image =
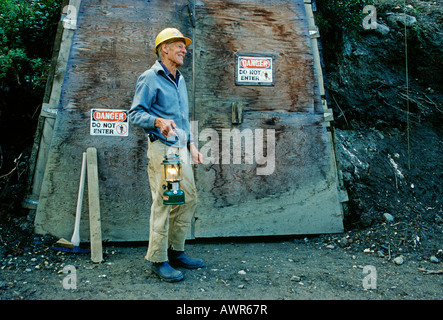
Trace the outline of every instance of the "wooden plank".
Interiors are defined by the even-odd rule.
[[[91,260],[97,263],[102,262],[103,258],[102,245],[101,218],[100,209],[100,195],[99,190],[98,175],[97,152],[96,148],[88,148],[86,152],[87,154],[87,171],[88,189],[90,234],[91,256]]]
[[[316,75],[317,80],[320,91],[320,95],[323,96],[325,95],[324,86],[323,73],[319,54],[318,43],[316,38],[312,38],[311,41],[314,59],[314,63]]]
[[[63,27],[63,22],[60,20],[58,23],[57,30],[54,42],[52,53],[51,63],[46,84],[44,97],[43,102],[45,103],[49,103],[52,90],[53,81],[60,49],[62,41],[62,36],[64,28]],[[63,8],[67,5],[69,0],[63,0],[62,4],[62,8]],[[64,10],[61,8],[61,12]]]
[[[336,172],[339,191],[340,202],[343,203],[349,200],[347,193],[344,187],[341,173],[338,166],[338,162],[336,161],[335,136],[331,123],[334,119],[332,109],[328,108],[328,104],[325,95],[325,87],[323,75],[323,70],[321,58],[321,53],[319,48],[320,42],[320,36],[318,28],[315,23],[314,8],[310,0],[305,0],[305,7],[311,38],[311,42],[318,85],[322,99],[322,104],[325,115],[325,119],[328,130],[328,137],[330,142],[332,159],[335,172]]]
[[[44,116],[40,114],[38,121],[35,134],[34,135],[34,141],[29,161],[30,165],[27,181],[26,185],[27,185],[26,189],[27,194],[25,198],[33,199],[37,198],[36,203],[38,204],[38,199],[40,188],[38,189],[34,191],[39,193],[33,193],[32,186],[33,182],[35,179],[34,175],[37,168],[37,157],[39,152],[40,144],[42,143],[41,139],[43,131],[43,127],[46,120]],[[50,94],[52,90],[53,80],[54,75],[60,48],[61,44],[61,39],[63,31],[63,26],[62,21],[59,21],[53,47],[52,54],[51,63],[48,74],[43,101],[43,105],[50,102]],[[68,0],[63,0],[62,6],[66,5]],[[43,177],[43,173],[39,178],[41,183]],[[37,209],[37,204],[36,206],[31,209]],[[40,170],[43,168],[39,168]]]
[[[64,28],[62,36],[61,45],[53,77],[53,81],[49,103],[52,107],[57,108],[59,104],[62,91],[62,88],[65,75],[70,54],[73,36],[75,31],[71,29]],[[80,1],[75,1],[76,5],[79,5]]]
[[[325,115],[324,113],[325,121],[328,122],[332,121],[334,120],[333,115],[333,110],[328,108],[328,109],[325,110]]]
[[[30,164],[29,171],[26,183],[26,194],[25,198],[35,198],[32,200],[36,200],[36,203],[38,203],[38,194],[34,194],[32,191],[32,185],[34,178],[36,167],[37,158],[40,146],[42,134],[43,134],[43,128],[45,120],[45,117],[39,117],[37,125],[32,149],[29,162]],[[38,208],[36,204],[33,209]]]
[[[41,111],[40,117],[44,119],[40,121],[36,136],[37,142],[39,146],[35,151],[31,160],[35,165],[32,172],[32,194],[39,195],[41,190],[51,142],[52,140],[53,130],[55,122],[53,118],[48,118],[48,115],[44,108],[58,109],[64,78],[66,71],[74,34],[74,30],[63,28],[63,23],[61,20],[58,27],[57,35],[54,46],[54,56],[52,57],[50,78],[47,80],[52,82],[46,86],[44,101]],[[78,10],[80,5],[80,0],[70,1],[70,4]],[[62,2],[65,4],[66,0]]]
[[[53,131],[54,125],[56,120],[52,118],[42,117],[40,118],[43,119],[43,126],[41,134],[40,143],[37,153],[36,163],[35,168],[33,181],[32,186],[32,193],[38,195],[40,194],[41,187],[43,183],[47,159],[51,144],[53,135]]]

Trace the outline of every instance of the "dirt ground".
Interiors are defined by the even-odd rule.
[[[104,244],[104,262],[97,264],[91,262],[89,254],[74,254],[55,251],[51,248],[57,239],[33,233],[33,215],[19,208],[25,178],[26,156],[16,157],[14,173],[7,174],[11,168],[2,167],[0,215],[0,296],[2,300],[294,300],[443,300],[443,207],[442,202],[443,186],[442,91],[442,3],[429,1],[409,1],[408,14],[417,17],[417,23],[409,28],[410,60],[410,85],[407,91],[405,84],[403,27],[393,17],[404,9],[394,1],[379,1],[379,21],[391,29],[386,35],[376,31],[362,31],[359,37],[345,42],[338,50],[325,39],[323,49],[329,101],[335,117],[336,152],[344,185],[350,198],[345,205],[344,232],[340,234],[281,237],[219,239],[191,241],[187,244],[187,254],[205,259],[206,267],[196,270],[182,270],[186,279],[178,283],[165,283],[151,273],[149,264],[144,259],[148,243]],[[406,113],[406,98],[409,102],[410,114]]]
[[[413,253],[400,253],[404,260],[402,265],[395,264],[393,254],[389,260],[389,253],[373,246],[363,249],[358,240],[366,235],[349,232],[343,235],[290,239],[255,240],[226,242],[194,243],[186,245],[189,255],[204,258],[207,267],[196,270],[182,270],[185,276],[184,281],[172,284],[161,281],[151,273],[150,266],[143,258],[146,250],[145,246],[105,246],[105,260],[99,264],[91,262],[89,254],[58,253],[46,246],[38,245],[31,251],[19,256],[3,259],[0,284],[1,299],[74,300],[106,300],[110,299],[137,300],[141,299],[158,300],[244,300],[305,300],[344,299],[348,300],[399,299],[427,300],[442,299],[442,275],[431,273],[441,268],[441,264],[431,262],[428,257]],[[354,241],[350,244],[343,245],[342,237]],[[432,237],[429,242],[438,241]],[[379,228],[390,228],[384,225]],[[75,282],[76,288],[71,288]]]

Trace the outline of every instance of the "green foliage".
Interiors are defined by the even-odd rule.
[[[60,17],[60,11],[62,0],[1,0],[0,5],[0,88],[4,90],[12,87],[23,86],[32,91],[42,92],[44,90],[52,47],[53,39],[55,35],[57,23]]]
[[[375,0],[318,0],[316,3],[318,8],[317,23],[323,36],[325,36],[332,40],[338,40],[343,37],[354,36],[361,30],[364,17],[363,8],[367,5],[374,5]]]

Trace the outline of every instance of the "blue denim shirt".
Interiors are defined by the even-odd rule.
[[[169,71],[165,70],[160,62],[156,60],[156,63],[139,77],[136,86],[136,90],[132,105],[129,111],[129,119],[133,124],[142,128],[152,137],[168,145],[181,148],[186,147],[188,143],[193,143],[190,131],[188,96],[185,80],[183,76],[177,76],[177,83],[169,77]],[[168,139],[161,134],[159,129],[154,126],[156,117],[173,120],[177,126],[176,133],[178,137],[173,136]]]

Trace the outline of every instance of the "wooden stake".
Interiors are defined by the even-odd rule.
[[[98,263],[102,262],[103,258],[102,247],[101,224],[100,211],[99,194],[98,173],[97,156],[97,152],[95,148],[87,148],[87,169],[88,185],[89,207],[90,234],[91,256],[91,261]]]

